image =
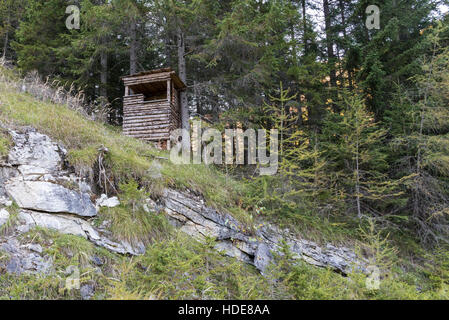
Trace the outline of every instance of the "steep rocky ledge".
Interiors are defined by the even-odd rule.
[[[52,264],[50,257],[42,256],[42,249],[37,245],[23,245],[18,240],[18,236],[36,226],[57,230],[62,233],[82,236],[97,245],[118,253],[136,255],[144,253],[145,249],[143,245],[135,247],[124,241],[114,241],[109,238],[107,229],[95,229],[87,219],[96,216],[99,205],[108,206],[118,205],[118,199],[102,196],[95,205],[91,199],[93,195],[90,185],[82,178],[77,176],[64,165],[66,151],[64,147],[52,141],[48,136],[41,134],[32,128],[6,128],[10,134],[14,144],[5,162],[0,162],[0,209],[0,226],[7,223],[11,215],[8,209],[13,200],[19,208],[18,221],[12,233],[7,236],[0,236],[0,250],[8,254],[7,262],[0,262],[10,272],[34,272],[43,273],[50,272]],[[322,248],[314,242],[296,238],[287,231],[266,223],[260,224],[250,232],[245,230],[241,224],[229,214],[217,211],[207,206],[200,196],[171,189],[165,189],[161,198],[156,202],[148,198],[147,205],[148,212],[165,212],[171,222],[184,232],[200,240],[206,237],[214,237],[217,241],[217,249],[229,255],[253,265],[263,273],[273,258],[273,252],[278,252],[284,241],[296,257],[317,266],[328,267],[345,274],[351,271],[354,266],[365,272],[365,264],[348,248],[334,246],[329,244]]]
[[[11,272],[49,272],[51,263],[48,257],[41,257],[42,252],[33,251],[18,241],[18,235],[28,232],[32,228],[36,226],[56,230],[62,233],[75,235],[83,237],[98,245],[120,254],[131,254],[135,255],[145,253],[142,246],[136,248],[123,241],[112,241],[101,232],[94,228],[85,218],[95,217],[98,209],[91,200],[91,188],[84,180],[65,168],[64,161],[66,150],[61,146],[51,140],[48,136],[41,134],[31,127],[14,129],[6,128],[11,137],[14,144],[9,153],[6,161],[0,163],[0,206],[7,207],[0,210],[0,226],[6,224],[11,217],[10,208],[13,200],[20,209],[12,232],[7,236],[0,237],[0,250],[6,252],[9,258],[4,267]]]
[[[359,259],[353,251],[348,248],[334,246],[328,243],[324,248],[313,242],[296,238],[287,230],[282,230],[268,223],[257,224],[258,227],[251,231],[245,231],[244,226],[227,213],[219,212],[206,206],[202,198],[191,194],[170,189],[166,189],[160,205],[155,207],[166,212],[172,221],[184,232],[198,238],[213,237],[217,239],[217,249],[222,250],[227,254],[253,265],[263,273],[273,258],[273,252],[280,252],[283,243],[287,244],[292,254],[298,259],[302,259],[311,264],[322,267],[328,267],[344,274],[350,273],[353,267],[359,268],[360,271],[365,272],[365,263]]]

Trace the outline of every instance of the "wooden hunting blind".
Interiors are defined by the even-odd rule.
[[[142,72],[137,74],[126,76],[122,78],[125,88],[125,94],[123,102],[123,134],[144,140],[158,143],[159,147],[166,149],[170,149],[170,132],[175,129],[180,128],[181,124],[180,113],[180,92],[187,87],[176,74],[176,73],[169,68],[155,70]]]

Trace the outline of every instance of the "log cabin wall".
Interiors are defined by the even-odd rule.
[[[159,146],[165,149],[170,147],[169,139],[171,131],[180,127],[181,123],[180,114],[180,103],[179,95],[180,91],[185,89],[185,85],[176,75],[171,69],[160,69],[128,76],[122,78],[125,85],[125,95],[123,99],[123,133],[129,136],[151,142],[157,142]]]
[[[171,114],[172,110],[170,104],[167,100],[144,101],[144,94],[137,94],[124,97],[123,115],[123,133],[129,136],[142,139],[148,141],[168,140],[172,127]]]
[[[172,99],[170,103],[171,115],[170,113],[172,126],[171,130],[172,129],[173,130],[181,127],[180,108],[179,99],[179,92],[174,88],[173,87],[172,95]]]

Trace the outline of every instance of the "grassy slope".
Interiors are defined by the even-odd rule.
[[[0,121],[22,125],[30,125],[60,142],[68,149],[68,161],[75,167],[78,172],[87,172],[93,167],[98,155],[98,147],[103,146],[108,148],[109,152],[106,160],[113,178],[117,184],[133,178],[154,192],[158,192],[162,186],[171,186],[179,188],[187,188],[202,193],[205,197],[209,205],[222,209],[230,210],[239,219],[243,222],[247,221],[248,217],[243,210],[238,209],[239,194],[242,190],[242,185],[218,172],[210,166],[200,165],[190,165],[186,166],[174,165],[170,161],[158,160],[162,165],[163,180],[154,180],[147,171],[151,166],[155,157],[169,158],[168,152],[156,150],[144,142],[121,135],[116,128],[109,127],[93,121],[88,120],[78,113],[64,106],[40,101],[27,94],[19,93],[3,83],[0,83]],[[0,152],[6,152],[6,140],[0,135]]]
[[[293,266],[287,261],[281,261],[273,271],[272,276],[284,279],[276,284],[259,275],[253,268],[237,262],[211,250],[213,240],[208,244],[200,244],[171,229],[162,217],[149,216],[125,202],[119,208],[102,210],[97,222],[103,219],[113,220],[112,228],[117,236],[130,240],[151,235],[151,242],[146,255],[132,259],[112,254],[102,249],[94,247],[84,240],[70,236],[61,236],[45,230],[37,230],[23,239],[33,239],[42,243],[47,253],[55,258],[56,276],[42,278],[5,275],[0,276],[0,298],[79,298],[79,292],[67,292],[61,289],[61,279],[67,266],[78,265],[86,275],[81,283],[94,283],[97,289],[95,298],[247,298],[328,298],[439,298],[446,297],[445,287],[446,269],[438,268],[438,277],[434,278],[435,270],[429,267],[418,274],[404,274],[400,272],[384,280],[380,290],[372,291],[366,289],[363,275],[354,275],[346,279],[329,271],[304,265]],[[239,206],[245,191],[243,184],[226,177],[212,167],[201,165],[180,166],[161,160],[163,179],[154,179],[147,171],[156,157],[169,157],[166,152],[156,150],[143,142],[123,136],[116,129],[86,119],[78,113],[64,106],[40,101],[27,94],[19,93],[4,81],[0,81],[0,121],[11,124],[30,125],[64,144],[69,151],[68,160],[80,173],[89,172],[96,160],[99,146],[105,146],[110,150],[106,159],[112,179],[119,185],[130,187],[129,181],[136,180],[151,193],[157,193],[165,186],[191,189],[202,193],[209,205],[229,211],[239,220],[249,225],[253,218]],[[335,236],[342,228],[333,227],[332,223],[313,218],[310,222],[317,233],[324,231]],[[107,262],[101,267],[102,273],[97,273],[87,257],[95,253]],[[5,154],[10,143],[7,137],[0,133],[0,156]],[[15,76],[8,70],[0,69],[3,76],[14,82]],[[417,282],[424,288],[422,294],[416,290]],[[351,234],[352,230],[343,228],[342,234]],[[4,257],[0,251],[0,258]]]

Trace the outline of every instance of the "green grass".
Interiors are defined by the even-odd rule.
[[[137,244],[141,242],[145,244],[155,240],[155,239],[160,240],[170,235],[171,228],[162,214],[148,213],[141,208],[134,210],[127,206],[122,205],[112,208],[102,208],[98,217],[99,222],[95,222],[98,224],[104,220],[109,221],[110,224],[108,228],[113,234],[116,239],[124,240],[132,244]]]
[[[319,268],[300,262],[293,262],[286,250],[284,256],[278,256],[263,277],[253,267],[225,256],[214,250],[214,239],[209,239],[201,243],[178,231],[174,231],[162,241],[156,241],[147,247],[145,255],[134,257],[128,257],[111,253],[104,249],[95,247],[85,239],[79,237],[59,234],[53,231],[37,228],[23,236],[22,242],[39,243],[44,249],[44,254],[50,255],[54,262],[54,273],[46,276],[14,275],[3,273],[0,269],[0,299],[81,299],[79,290],[65,290],[65,282],[69,265],[79,268],[81,285],[90,284],[95,287],[94,299],[301,299],[448,299],[448,256],[446,251],[434,256],[432,268],[415,272],[404,272],[396,267],[382,274],[379,289],[370,289],[366,287],[366,275],[354,273],[344,277],[328,269]],[[100,267],[93,265],[91,259],[94,254],[104,262]]]
[[[1,158],[7,155],[9,151],[11,144],[10,138],[4,133],[0,131],[0,158]]]
[[[17,224],[18,224],[19,208],[16,203],[13,203],[13,205],[7,208],[8,213],[10,214],[8,219],[0,228],[0,236],[4,236],[10,234],[14,229]]]
[[[130,268],[122,267],[123,272],[118,283],[121,292],[141,292],[150,293],[154,298],[163,299],[259,299],[269,296],[268,283],[253,267],[226,257],[216,252],[213,248],[214,242],[199,243],[183,233],[176,232],[172,238],[166,241],[155,243],[149,247],[146,254],[133,260],[134,266]]]

